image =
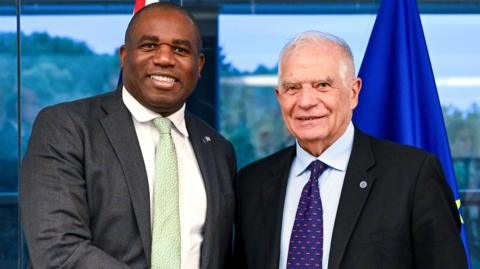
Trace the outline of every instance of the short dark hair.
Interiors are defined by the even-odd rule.
[[[178,11],[189,19],[192,23],[195,29],[196,35],[197,35],[198,51],[201,52],[203,47],[202,39],[200,30],[198,24],[193,16],[189,11],[184,8],[179,6],[172,3],[164,2],[155,2],[141,8],[139,11],[134,14],[129,23],[126,30],[124,39],[124,43],[127,44],[131,34],[131,31],[136,22],[141,15],[143,13],[148,10],[152,9],[157,8],[165,10],[171,10]]]

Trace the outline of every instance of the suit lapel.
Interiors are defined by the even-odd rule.
[[[110,142],[119,160],[124,173],[140,234],[148,265],[150,265],[151,243],[150,208],[148,181],[144,163],[137,137],[130,113],[123,103],[120,90],[117,90],[114,95],[109,96],[112,98],[106,99],[103,105],[107,115],[100,121]]]
[[[331,244],[328,269],[338,269],[355,226],[364,206],[370,191],[372,189],[375,178],[367,172],[375,163],[371,147],[370,140],[356,128],[355,133],[353,147],[345,177],[335,221]]]
[[[266,260],[265,268],[278,268],[279,264],[281,232],[283,213],[284,203],[290,168],[295,154],[295,147],[291,146],[279,153],[278,158],[272,160],[270,169],[271,177],[264,181],[262,188],[262,199],[263,203],[262,207],[263,211],[262,214],[264,226],[263,225],[264,231],[263,232],[264,240],[258,240],[265,243],[264,247]]]
[[[212,142],[207,134],[203,133],[201,128],[197,124],[197,123],[186,110],[185,115],[186,124],[189,135],[189,139],[192,145],[204,183],[207,199],[207,209],[204,230],[204,239],[201,250],[201,268],[208,268],[209,260],[212,255],[211,251],[215,249],[214,245],[215,232],[219,207],[219,192],[217,188],[219,185],[217,184],[218,178],[215,162],[215,158],[212,146]]]

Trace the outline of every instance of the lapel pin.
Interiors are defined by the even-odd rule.
[[[207,143],[211,142],[211,138],[208,136],[204,136],[202,140],[203,142],[203,143],[207,144]]]
[[[367,187],[367,185],[368,185],[366,181],[362,180],[359,185],[361,189],[362,188],[363,189]]]

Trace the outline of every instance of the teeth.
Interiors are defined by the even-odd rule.
[[[151,75],[150,78],[154,80],[166,82],[175,82],[175,79],[170,77],[158,75]]]

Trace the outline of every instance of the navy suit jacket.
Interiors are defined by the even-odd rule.
[[[328,269],[377,269],[381,268],[396,269],[423,268],[461,269],[467,268],[466,257],[460,237],[460,220],[451,191],[445,180],[440,164],[434,156],[418,149],[376,139],[355,130],[353,146],[346,173],[336,217],[330,250]],[[278,269],[279,261],[281,228],[284,202],[289,171],[296,152],[293,146],[251,164],[240,171],[236,184],[237,209],[236,213],[235,262],[238,268],[261,269]],[[368,183],[366,188],[359,187],[361,181]]]

